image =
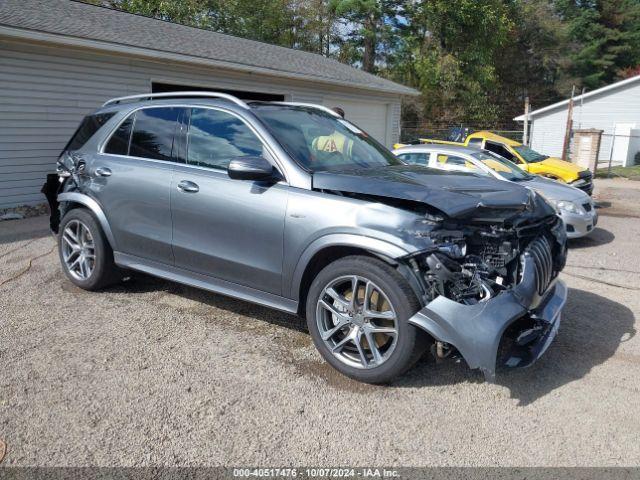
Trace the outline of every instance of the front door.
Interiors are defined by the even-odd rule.
[[[226,169],[231,159],[248,155],[270,157],[262,142],[245,122],[232,113],[214,108],[192,108],[190,114],[186,139],[186,165],[176,165],[171,188],[171,198],[173,225],[173,248],[177,267],[276,294],[281,294],[284,224],[289,188],[285,183],[270,184],[262,182],[229,179]]]
[[[150,107],[135,111],[117,128],[105,145],[103,152],[96,155],[89,166],[89,172],[93,177],[90,189],[103,208],[114,235],[117,251],[168,264],[173,264],[171,240],[172,232],[170,205],[171,176],[175,157],[174,141],[178,116],[183,109],[176,107]]]

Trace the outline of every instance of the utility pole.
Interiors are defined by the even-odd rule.
[[[584,96],[586,91],[586,87],[583,87],[581,92],[580,99],[580,107],[578,119],[578,129],[581,129],[582,127],[581,121],[584,102]]]
[[[567,120],[565,134],[563,146],[562,157],[563,160],[567,160],[568,156],[568,152],[570,143],[572,124],[573,102],[576,88],[573,84],[572,90],[571,97],[569,101],[568,108]]]
[[[529,121],[530,105],[529,98],[527,95],[525,98],[524,127],[523,136],[523,144],[527,146],[529,145]]]

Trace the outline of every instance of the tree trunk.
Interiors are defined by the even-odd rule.
[[[363,70],[367,72],[374,72],[375,65],[376,45],[376,26],[374,18],[370,15],[365,22],[365,29],[363,41],[364,46],[363,59]]]

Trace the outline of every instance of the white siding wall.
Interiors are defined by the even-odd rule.
[[[613,130],[616,123],[634,123],[640,126],[640,82],[635,82],[585,99],[581,108],[579,99],[574,106],[573,121],[574,129],[583,128],[593,128],[604,130],[599,157],[601,161],[608,160]],[[533,119],[531,142],[531,148],[547,155],[561,157],[567,116],[567,106],[562,107],[541,114]]]
[[[53,170],[56,158],[83,117],[110,98],[131,94],[151,92],[151,81],[188,85],[281,94],[288,100],[324,104],[324,98],[338,95],[346,101],[378,105],[382,103],[393,106],[399,117],[399,97],[291,80],[171,63],[159,63],[140,58],[112,55],[96,51],[18,42],[0,38],[0,208],[43,202],[43,196],[39,193],[45,174]],[[380,118],[379,140],[389,147],[398,140],[398,132],[388,130],[389,118]]]

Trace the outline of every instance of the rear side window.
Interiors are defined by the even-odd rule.
[[[244,122],[232,115],[218,110],[194,108],[191,113],[190,125],[188,131],[187,164],[219,169],[226,169],[231,159],[244,156],[263,156],[263,145],[258,138]]]
[[[105,147],[104,152],[109,154],[122,155],[128,155],[131,135],[131,131],[133,123],[134,115],[130,115],[116,130],[111,137]]]
[[[76,131],[65,147],[63,151],[72,150],[77,150],[83,147],[90,138],[110,119],[115,115],[115,112],[111,113],[105,113],[89,115],[84,118]]]
[[[138,110],[135,115],[129,155],[137,157],[168,161],[172,160],[172,154],[174,139],[178,117],[182,109],[177,107],[161,107],[159,108],[150,108]]]

